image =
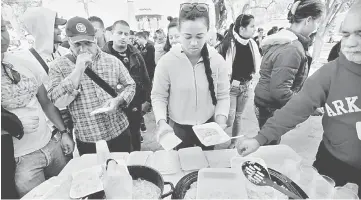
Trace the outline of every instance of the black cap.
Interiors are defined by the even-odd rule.
[[[67,21],[66,28],[66,35],[69,39],[70,41],[74,43],[78,42],[83,41],[95,42],[95,30],[91,22],[84,18],[80,17],[73,17]]]

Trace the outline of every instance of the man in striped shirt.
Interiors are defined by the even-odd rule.
[[[66,29],[66,33],[69,39],[70,49],[76,60],[74,64],[66,55],[57,59],[52,62],[49,73],[51,84],[48,94],[53,103],[58,107],[67,106],[74,122],[74,130],[79,154],[92,153],[96,153],[95,143],[100,140],[107,141],[110,152],[129,152],[132,150],[131,137],[128,127],[129,123],[122,109],[130,103],[135,93],[135,83],[129,74],[123,63],[113,56],[105,53],[100,50],[96,43],[94,27],[88,20],[80,17],[74,17],[67,22]],[[121,88],[125,89],[114,98],[106,92],[84,73],[87,66],[114,89]],[[93,115],[90,112],[103,107],[108,107],[107,111]]]

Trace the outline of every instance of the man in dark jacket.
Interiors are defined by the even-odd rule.
[[[155,49],[154,44],[153,44],[147,40],[147,38],[146,34],[142,32],[138,32],[137,34],[136,32],[137,43],[139,44],[141,53],[143,57],[146,64],[150,79],[152,81],[154,76],[155,66],[156,66],[155,61]]]
[[[123,62],[123,63],[136,83],[136,93],[133,99],[127,109],[126,112],[129,122],[129,126],[132,137],[132,143],[135,151],[140,151],[141,147],[141,138],[140,129],[142,118],[142,110],[148,110],[150,105],[150,89],[151,83],[148,74],[146,66],[141,54],[136,48],[129,44],[130,42],[129,38],[130,36],[130,27],[128,23],[122,20],[114,22],[112,30],[113,36],[113,41],[108,42],[104,47],[103,51],[112,55],[113,55]],[[122,88],[116,88],[120,90]]]
[[[263,38],[264,40],[264,34],[263,36],[264,32],[264,29],[262,28],[258,28],[258,35],[253,38],[254,40],[257,44],[258,45],[260,54],[263,55],[262,52],[261,45]]]
[[[343,186],[348,183],[357,183],[359,188],[358,195],[361,195],[361,100],[361,34],[361,13],[359,12],[361,8],[360,0],[348,13],[342,25],[342,30],[343,36],[341,44],[341,52],[339,58],[332,62],[328,63],[315,72],[306,82],[300,93],[294,97],[281,109],[271,118],[267,122],[255,137],[244,140],[237,145],[238,151],[244,156],[257,150],[260,145],[264,145],[279,138],[302,122],[306,121],[309,117],[318,107],[323,106],[325,109],[325,115],[323,116],[322,123],[324,133],[316,156],[316,160],[313,164],[320,174],[328,176],[334,180],[337,186]],[[329,199],[332,197],[323,197],[323,199]]]

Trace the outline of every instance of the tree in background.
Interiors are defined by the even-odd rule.
[[[357,1],[361,1],[359,0],[325,0],[325,16],[322,20],[316,34],[315,41],[313,47],[313,52],[312,57],[315,62],[320,56],[322,47],[323,47],[324,43],[324,39],[329,29],[332,28],[333,23],[338,13],[346,11]]]
[[[2,15],[6,21],[9,21],[13,29],[17,35],[21,38],[25,38],[25,34],[21,21],[19,20],[25,11],[30,7],[37,7],[42,6],[42,0],[1,0]]]
[[[87,16],[88,19],[90,17],[89,12],[89,3],[93,3],[96,1],[92,0],[77,0],[78,3],[82,3],[83,5],[84,10]]]

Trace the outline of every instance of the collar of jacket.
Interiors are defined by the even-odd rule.
[[[120,53],[116,51],[113,47],[113,41],[109,41],[104,47],[102,50],[107,53],[114,54],[112,53],[117,54]],[[137,49],[133,46],[129,44],[127,46],[127,50],[129,51],[130,55],[131,56],[137,53],[140,53],[138,49]]]
[[[249,43],[250,39],[244,39],[240,37],[238,33],[234,30],[234,29],[233,27],[232,32],[234,34],[232,34],[235,40],[239,43],[243,45],[247,45]]]
[[[298,39],[301,43],[305,50],[308,51],[309,45],[309,44],[311,40],[310,38],[302,35],[298,33],[297,33],[289,28],[286,29],[288,30],[295,34],[298,38]]]

